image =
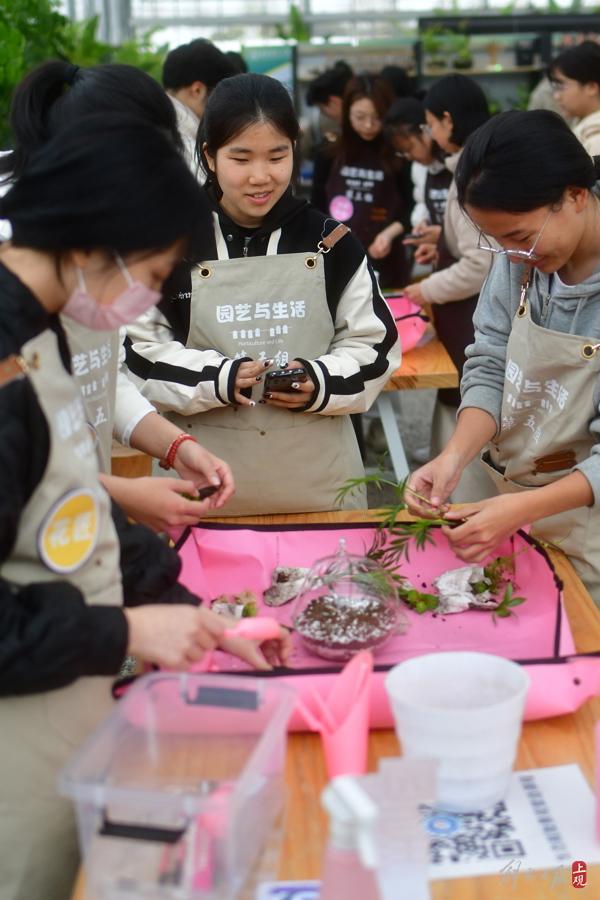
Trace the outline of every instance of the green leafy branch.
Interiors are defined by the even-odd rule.
[[[505,618],[514,615],[513,608],[520,605],[525,602],[526,598],[519,596],[514,596],[513,593],[514,588],[512,583],[509,582],[506,586],[502,600],[498,606],[492,610],[492,616],[494,623],[497,618]]]
[[[392,489],[394,496],[393,502],[380,507],[382,514],[366,557],[378,563],[395,584],[398,595],[410,608],[420,614],[437,609],[439,605],[439,595],[420,591],[410,585],[405,577],[398,571],[403,560],[409,561],[410,546],[413,542],[418,550],[422,550],[429,544],[436,544],[431,530],[442,525],[455,527],[465,520],[448,520],[443,514],[430,518],[414,518],[410,520],[398,520],[399,513],[407,509],[405,497],[407,491],[423,503],[432,506],[431,501],[407,485],[408,478],[397,482],[384,477],[380,471],[363,477],[348,480],[336,495],[336,503],[340,505],[344,498],[370,485],[380,490],[385,486]],[[514,614],[513,608],[525,602],[525,598],[513,596],[514,559],[531,548],[527,546],[515,553],[507,556],[499,556],[484,567],[482,580],[472,585],[474,594],[481,594],[487,591],[494,595],[498,594],[505,584],[504,595],[499,605],[492,610],[494,617],[505,618]],[[369,579],[373,580],[375,573],[369,573]]]

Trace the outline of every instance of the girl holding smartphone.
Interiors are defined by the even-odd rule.
[[[180,566],[178,555],[146,527],[129,524],[99,483],[97,460],[79,387],[69,372],[69,352],[59,314],[90,325],[109,327],[115,313],[130,320],[157,301],[162,283],[185,250],[187,235],[205,214],[201,189],[166,134],[129,117],[104,114],[77,120],[34,154],[0,204],[0,214],[11,222],[13,239],[0,245],[0,727],[0,899],[68,900],[78,865],[77,839],[71,803],[57,796],[57,772],[112,707],[111,684],[128,652],[156,664],[184,670],[217,645],[264,669],[271,667],[257,647],[224,637],[227,621],[200,606],[199,599],[177,582]]]
[[[228,458],[236,483],[236,496],[227,506],[232,515],[332,509],[341,484],[364,472],[349,414],[367,410],[401,359],[396,328],[360,244],[345,226],[294,197],[291,186],[298,124],[288,92],[272,77],[249,74],[227,79],[216,87],[206,105],[200,151],[207,174],[206,192],[213,211],[213,230],[194,234],[189,256],[194,263],[180,268],[171,281],[169,297],[129,328],[127,363],[143,394],[168,418],[199,438],[212,453]],[[262,391],[266,370],[304,369],[305,380],[293,380],[288,391]],[[346,502],[364,506],[364,498],[354,496]]]
[[[411,476],[410,486],[431,500],[434,508],[441,507],[460,479],[465,466],[482,451],[486,468],[501,495],[464,506],[447,517],[468,520],[446,533],[459,556],[469,562],[482,561],[509,534],[531,522],[533,535],[555,543],[568,555],[598,605],[600,601],[600,533],[598,507],[600,492],[599,414],[600,334],[600,200],[597,192],[599,169],[560,116],[546,110],[501,113],[475,132],[467,142],[455,174],[459,202],[479,231],[478,245],[496,259],[481,293],[475,317],[475,342],[468,350],[461,386],[462,401],[455,431],[440,455]],[[420,514],[431,514],[431,509],[411,498],[410,507]],[[544,146],[541,155],[531,148]]]

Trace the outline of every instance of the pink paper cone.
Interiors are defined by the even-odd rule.
[[[366,651],[355,656],[338,676],[329,697],[335,702],[330,704],[331,711],[339,725],[333,732],[327,729],[321,731],[322,743],[325,756],[327,772],[330,779],[338,775],[347,774],[361,775],[366,771],[368,742],[370,707],[370,687],[373,665],[372,655]]]

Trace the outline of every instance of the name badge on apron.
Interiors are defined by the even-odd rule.
[[[97,542],[99,533],[99,519],[97,502],[91,490],[85,489],[77,489],[62,496],[51,508],[42,521],[38,535],[38,551],[41,559],[48,568],[57,573],[70,573],[80,568],[89,558],[93,552]]]

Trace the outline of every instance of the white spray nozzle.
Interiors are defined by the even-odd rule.
[[[335,777],[324,789],[321,796],[322,804],[331,817],[331,837],[333,842],[345,849],[356,849],[362,863],[366,868],[373,869],[377,864],[377,849],[374,838],[373,829],[379,815],[377,806],[359,784],[355,777],[348,775]]]

